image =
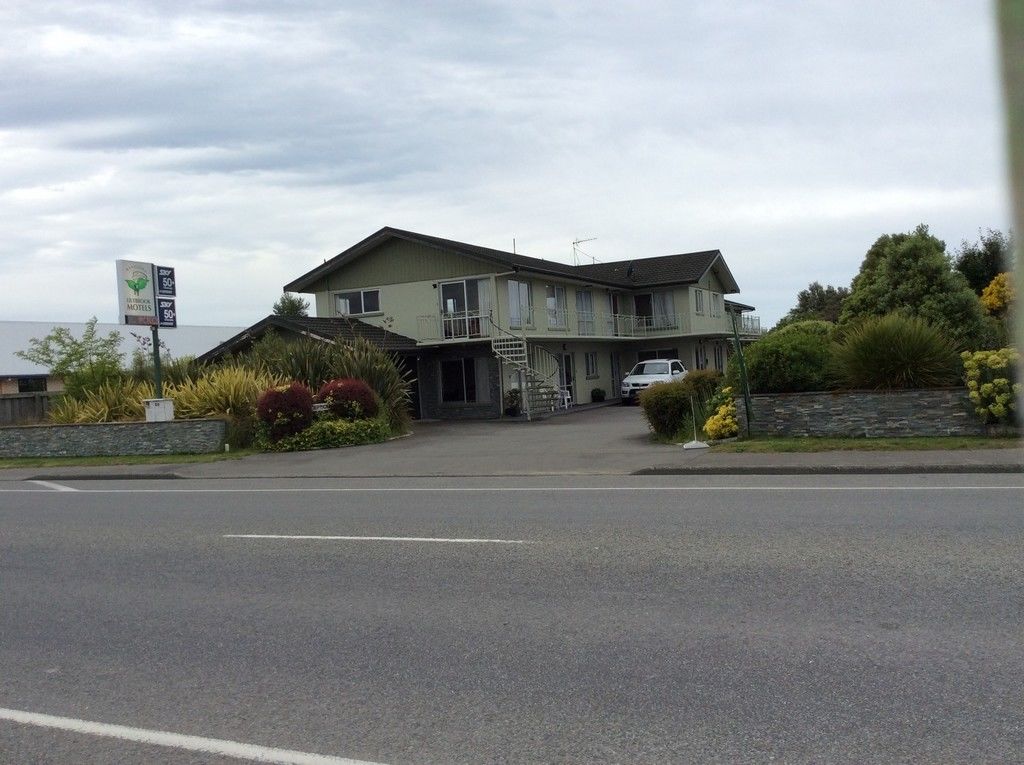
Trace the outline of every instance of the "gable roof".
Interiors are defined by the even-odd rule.
[[[699,281],[709,269],[723,258],[717,249],[698,252],[654,257],[625,261],[578,266],[578,272],[589,276],[632,286],[649,286],[668,283],[691,283]]]
[[[628,289],[698,282],[713,266],[718,271],[728,294],[740,291],[719,250],[712,250],[581,266],[575,266],[389,227],[385,227],[284,286],[285,292],[304,292],[322,278],[391,239],[400,239],[499,265],[508,270],[527,270],[531,272],[565,277],[608,286]]]
[[[277,329],[302,335],[326,342],[331,342],[337,339],[350,341],[359,338],[368,340],[384,350],[398,353],[416,350],[417,345],[415,340],[357,319],[343,318],[289,317],[270,315],[198,357],[199,362],[211,361],[227,354],[244,350],[270,330]]]

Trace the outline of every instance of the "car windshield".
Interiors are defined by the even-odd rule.
[[[632,375],[644,375],[669,374],[669,363],[664,361],[650,361],[638,363],[631,372]]]

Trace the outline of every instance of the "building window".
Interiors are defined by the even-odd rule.
[[[379,290],[361,290],[336,293],[335,297],[336,313],[342,316],[376,313],[380,312],[380,299]]]
[[[713,347],[714,361],[715,369],[719,371],[724,371],[725,357],[724,349],[721,343],[716,342]]]
[[[708,360],[706,350],[704,347],[703,343],[697,343],[694,349],[695,369],[706,369],[708,365]]]
[[[46,376],[38,377],[22,377],[17,379],[18,389],[18,393],[24,393],[45,392],[47,388]]]
[[[467,358],[441,360],[440,365],[441,391],[441,400],[445,403],[487,403],[490,399],[488,385],[488,359],[484,357],[471,357]]]
[[[592,292],[588,290],[576,290],[576,306],[578,326],[578,331],[580,335],[592,335],[596,334],[596,326]]]
[[[566,295],[565,288],[561,286],[551,285],[546,285],[546,306],[549,328],[566,328]]]
[[[585,362],[585,372],[588,379],[599,377],[597,352],[588,352],[584,354]]]
[[[719,318],[722,314],[722,294],[711,292],[711,316],[714,318]]]
[[[660,349],[640,351],[637,352],[637,362],[655,359],[671,359],[678,358],[678,350],[675,348],[669,348],[667,349]]]
[[[475,359],[471,358],[441,360],[441,381],[442,401],[446,403],[470,403],[476,401],[476,388]]]
[[[634,295],[634,308],[636,319],[637,328],[671,329],[676,327],[678,323],[674,311],[674,303],[672,291],[665,292],[641,293]]]
[[[704,291],[698,288],[694,290],[694,301],[695,313],[698,315],[704,315]]]
[[[520,328],[533,325],[532,314],[532,297],[529,283],[515,280],[508,280],[509,304],[509,327],[514,328]]]

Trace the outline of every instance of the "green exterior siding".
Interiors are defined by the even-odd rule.
[[[392,284],[427,281],[491,273],[497,270],[494,264],[439,250],[425,245],[399,240],[391,240],[372,251],[364,254],[325,277],[310,288],[309,292],[321,293]]]

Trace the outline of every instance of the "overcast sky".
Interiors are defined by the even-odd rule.
[[[720,248],[743,292],[769,325],[794,305],[796,293],[813,280],[847,286],[876,237],[926,222],[951,250],[983,229],[1009,227],[993,8],[980,0],[904,0],[897,2],[480,2],[116,2],[7,0],[0,5],[0,320],[116,321],[115,258],[155,262],[177,268],[180,323],[247,325],[267,315],[285,283],[385,225],[502,249],[572,263],[572,240],[595,237],[585,251],[602,262]]]

